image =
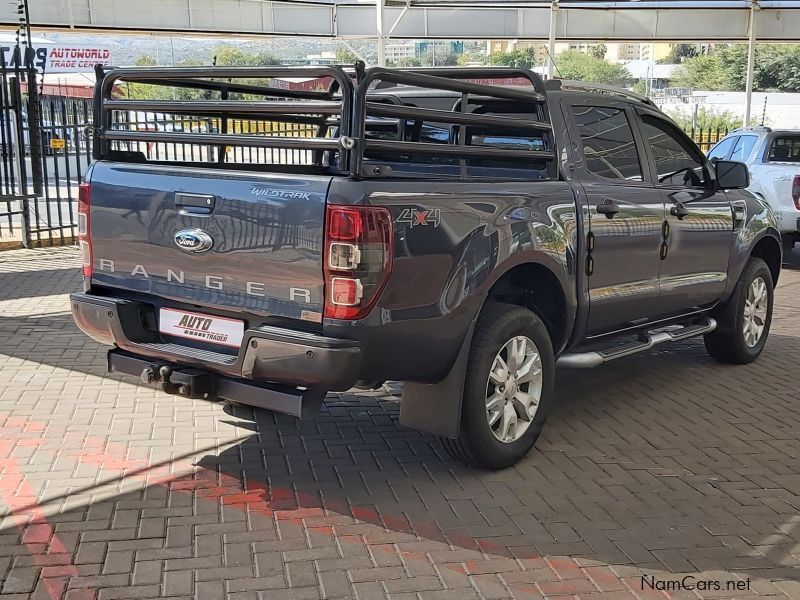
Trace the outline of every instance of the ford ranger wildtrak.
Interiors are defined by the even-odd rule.
[[[746,165],[726,160],[708,161],[693,142],[647,99],[611,87],[555,80],[546,83],[531,71],[516,68],[370,69],[356,67],[126,68],[98,71],[93,130],[95,160],[80,190],[79,216],[84,285],[70,300],[75,321],[86,334],[109,347],[107,367],[182,396],[226,400],[303,417],[314,415],[328,392],[380,386],[385,380],[404,381],[399,420],[404,425],[440,435],[448,452],[469,464],[496,469],[514,464],[533,447],[555,399],[555,369],[592,367],[668,342],[701,336],[711,357],[738,365],[757,359],[766,344],[781,261],[781,238],[770,208],[750,192]],[[162,127],[139,123],[136,115],[155,115]]]

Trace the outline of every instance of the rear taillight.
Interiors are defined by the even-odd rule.
[[[93,272],[92,251],[90,233],[90,216],[91,190],[89,182],[84,182],[79,185],[78,206],[78,233],[79,245],[81,250],[83,274],[85,278],[90,278]]]
[[[324,270],[325,276],[325,299],[324,314],[326,318],[355,320],[365,317],[373,307],[385,285],[391,269],[392,259],[392,236],[391,215],[385,208],[369,207],[350,207],[329,205],[326,210]]]
[[[800,211],[800,174],[794,176],[792,187],[792,196],[795,207]]]

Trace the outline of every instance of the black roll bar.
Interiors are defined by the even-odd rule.
[[[443,155],[461,157],[462,175],[467,175],[466,158],[499,158],[524,161],[544,159],[555,174],[555,144],[546,104],[547,92],[543,79],[528,69],[505,67],[463,67],[391,69],[378,67],[367,69],[358,63],[355,68],[339,66],[311,67],[264,66],[260,67],[152,67],[98,69],[95,102],[95,159],[109,155],[112,142],[144,142],[275,148],[314,151],[314,162],[321,165],[324,151],[336,156],[338,169],[355,177],[369,176],[363,168],[365,152],[405,155]],[[223,124],[221,133],[194,133],[170,131],[148,131],[121,129],[112,116],[116,111],[184,116],[188,118],[220,118]],[[124,82],[205,90],[220,93],[213,100],[131,100],[114,97],[115,86]],[[251,119],[256,116],[275,122],[315,125],[317,135],[312,137],[247,134],[230,134],[225,126],[231,118]],[[532,132],[540,135],[544,146],[542,150],[527,150],[485,145],[472,145],[466,130],[470,127],[500,131],[512,136]],[[403,88],[450,92],[459,96],[450,110],[410,106],[403,102]],[[424,122],[462,125],[448,145],[405,140],[407,129],[418,130]],[[499,100],[522,106],[522,113],[533,114],[533,119],[486,112],[468,112],[469,101],[480,103]],[[302,78],[331,80],[325,89],[303,90],[275,87],[274,78]],[[367,131],[397,127],[397,140],[367,139]],[[251,96],[241,100],[231,99],[231,93]],[[516,86],[503,86],[501,80],[510,81]]]

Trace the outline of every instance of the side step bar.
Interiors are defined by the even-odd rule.
[[[665,327],[648,332],[645,339],[607,350],[564,354],[557,359],[557,366],[567,368],[592,368],[609,361],[639,353],[650,349],[654,346],[663,342],[674,342],[709,333],[716,329],[717,324],[714,319],[709,318],[695,325],[682,326],[678,325]]]

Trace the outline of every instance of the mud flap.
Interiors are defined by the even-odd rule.
[[[460,426],[463,391],[469,352],[477,318],[470,325],[455,362],[444,379],[434,384],[405,382],[403,391],[400,409],[400,425],[452,439],[458,437]]]

